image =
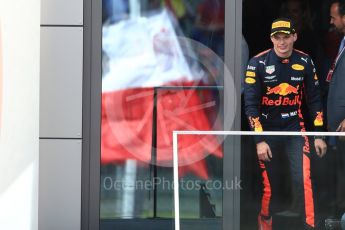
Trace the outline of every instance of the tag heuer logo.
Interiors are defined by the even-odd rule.
[[[271,74],[275,72],[275,66],[273,65],[269,66],[266,66],[266,70],[265,68],[266,73]]]

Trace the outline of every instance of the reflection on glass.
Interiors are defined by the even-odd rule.
[[[193,1],[171,0],[103,0],[102,79],[101,196],[100,206],[101,219],[120,219],[173,218],[172,153],[172,130],[222,130],[223,63],[224,47],[224,1],[197,0]],[[218,139],[212,136],[200,139],[188,137],[181,142],[181,180],[186,180],[186,190],[181,193],[181,217],[193,219],[216,217],[222,217],[222,191],[205,189],[205,183],[212,180],[222,181],[222,148]]]

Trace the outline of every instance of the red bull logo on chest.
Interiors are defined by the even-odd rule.
[[[267,95],[274,94],[284,96],[291,94],[298,94],[299,86],[298,84],[296,87],[295,87],[287,83],[282,83],[272,88],[271,87],[267,87]]]
[[[300,95],[296,95],[293,99],[291,99],[287,97],[280,96],[279,98],[275,100],[271,99],[266,96],[262,97],[262,105],[271,106],[293,106],[299,104]]]
[[[281,96],[277,99],[272,99],[266,96],[265,95],[262,99],[262,105],[271,106],[292,106],[297,105],[300,101],[299,88],[299,84],[295,87],[287,83],[282,83],[272,88],[267,86],[267,90],[266,94],[269,95],[273,94]],[[295,94],[297,95],[294,98],[284,97],[291,94]]]

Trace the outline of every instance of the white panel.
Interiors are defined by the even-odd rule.
[[[80,230],[81,212],[81,140],[40,140],[39,177],[39,230]]]
[[[48,25],[83,25],[83,0],[41,0],[41,24]]]
[[[41,58],[40,91],[40,137],[58,137],[81,138],[82,114],[82,73],[83,51],[83,29],[76,27],[41,27]]]
[[[39,129],[39,80],[40,62],[39,58],[40,52],[40,0],[22,0],[16,1],[0,0],[0,230],[36,230],[38,221],[38,187]]]

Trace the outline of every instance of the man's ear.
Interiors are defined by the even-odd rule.
[[[270,36],[270,39],[273,43],[273,36]]]
[[[295,34],[293,34],[294,41],[295,43],[298,37],[296,32]]]

